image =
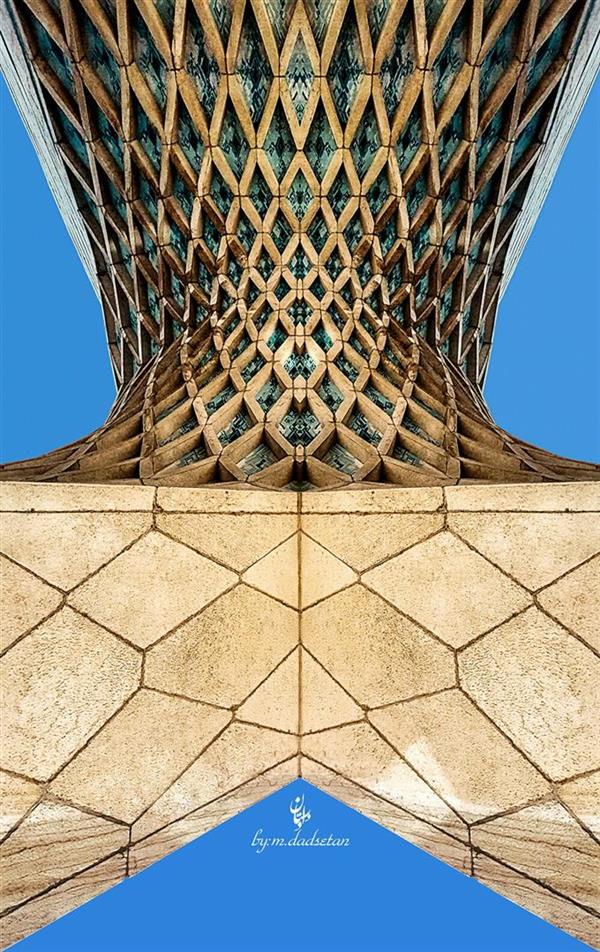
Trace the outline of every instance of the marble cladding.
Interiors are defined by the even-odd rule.
[[[14,483],[0,486],[2,589],[2,786],[3,945],[14,942],[246,808],[299,775],[458,869],[592,945],[599,943],[600,821],[600,757],[597,722],[600,591],[600,487],[588,484],[462,486],[445,489],[352,489],[301,494],[233,488],[182,489]]]

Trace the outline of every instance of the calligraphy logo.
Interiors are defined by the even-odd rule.
[[[350,838],[336,835],[332,833],[323,834],[318,828],[307,831],[303,830],[305,826],[312,818],[311,812],[306,806],[304,793],[294,797],[289,803],[289,812],[292,818],[294,832],[289,836],[267,836],[262,828],[257,829],[250,843],[256,853],[263,853],[268,847],[350,847]]]
[[[297,796],[291,801],[289,809],[292,816],[294,826],[299,830],[300,830],[307,821],[311,819],[311,814],[309,810],[305,808],[304,795],[300,796]]]

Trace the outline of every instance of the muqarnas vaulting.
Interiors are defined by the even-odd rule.
[[[232,480],[273,488],[307,489],[367,481],[412,486],[458,483],[598,479],[599,467],[565,460],[511,437],[494,424],[482,395],[498,302],[532,226],[582,102],[592,82],[598,31],[591,3],[578,0],[255,0],[9,0],[3,15],[6,72],[84,262],[101,299],[119,395],[106,424],[83,440],[35,460],[5,466],[2,478],[90,482],[139,481],[158,485],[189,486]],[[557,399],[569,400],[567,374],[557,384]]]

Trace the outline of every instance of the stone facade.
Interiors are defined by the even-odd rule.
[[[2,486],[3,739],[2,747],[4,903],[3,942],[8,945],[215,826],[300,775],[431,853],[592,945],[598,941],[600,751],[594,721],[600,667],[597,619],[600,611],[600,490],[593,484],[482,486],[418,489],[360,489],[296,494],[228,487],[197,489],[7,483]]]

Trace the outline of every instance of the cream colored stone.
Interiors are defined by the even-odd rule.
[[[69,600],[74,606],[141,647],[147,647],[167,632],[197,612],[236,582],[236,576],[232,572],[156,532],[147,535],[70,595]]]
[[[562,802],[566,804],[585,826],[600,840],[600,770],[589,775],[565,782],[558,788],[558,794]]]
[[[0,662],[0,677],[3,687],[3,707],[1,755],[4,768],[46,781],[90,738],[135,690],[139,682],[141,663],[140,655],[104,630],[67,607],[58,612],[10,650]]]
[[[341,774],[347,779],[388,800],[420,818],[466,841],[467,833],[465,825],[456,814],[380,736],[367,723],[334,728],[302,738],[302,752],[326,767]]]
[[[303,515],[302,528],[305,533],[357,571],[363,571],[419,542],[440,529],[444,519],[443,514],[432,514],[389,513],[357,514],[349,512],[337,514]]]
[[[458,514],[449,516],[449,527],[486,557],[526,587],[535,590],[549,583],[600,550],[600,514],[588,513],[511,513],[497,514],[487,513],[483,515]]]
[[[175,512],[228,513],[296,513],[298,509],[297,494],[292,492],[263,490],[258,488],[251,489],[231,483],[225,488],[209,487],[187,488],[177,488],[167,487],[158,489],[157,502],[159,509]]]
[[[600,661],[591,651],[537,609],[533,608],[508,622],[459,654],[460,683],[483,709],[546,774],[557,780],[596,768],[600,762],[597,723],[598,686],[600,682]]]
[[[551,801],[533,805],[474,827],[472,831],[473,845],[568,897],[586,906],[600,910],[600,846],[586,833],[560,804]]]
[[[298,742],[294,736],[247,724],[233,723],[150,807],[133,826],[132,837],[134,841],[180,818],[255,778],[267,770],[297,754]]]
[[[20,567],[4,558],[0,558],[0,651],[3,651],[25,632],[52,613],[62,601],[61,594]]]
[[[433,855],[469,876],[471,868],[471,851],[468,845],[459,841],[383,799],[371,794],[335,773],[306,757],[302,757],[302,776],[308,781],[335,798],[418,847]]]
[[[304,608],[327,597],[353,583],[357,578],[356,573],[343,562],[311,539],[301,533],[300,559],[301,571],[300,600],[301,607]]]
[[[385,736],[395,748],[468,823],[497,813],[545,794],[549,788],[547,782],[511,745],[459,690],[451,690],[430,697],[418,699],[370,713],[369,719]]]
[[[0,486],[0,511],[45,512],[91,511],[96,513],[103,512],[152,511],[155,490],[151,487],[128,485],[113,485],[69,483],[2,482]]]
[[[3,882],[1,906],[2,911],[19,904],[122,848],[127,846],[129,835],[128,828],[59,803],[40,803],[0,847],[0,862],[3,872]]]
[[[281,515],[260,513],[256,514],[237,513],[229,514],[206,513],[161,514],[157,518],[157,527],[172,536],[189,545],[204,555],[238,571],[243,571],[296,532],[298,521],[297,514]]]
[[[331,674],[362,704],[374,707],[454,685],[456,681],[454,654],[396,611],[378,596],[355,584],[305,612],[302,619],[302,641]]]
[[[56,778],[50,788],[53,793],[74,803],[130,824],[173,783],[178,776],[229,721],[228,713],[179,698],[170,697],[142,689],[128,703]]]
[[[113,558],[152,525],[150,514],[126,513],[3,513],[0,537],[0,547],[5,554],[52,584],[66,590],[70,589]]]
[[[131,847],[129,855],[129,866],[130,874],[134,874],[174,850],[195,839],[271,794],[276,790],[297,778],[297,758],[293,757],[281,764],[261,774],[253,780],[248,781],[227,794],[190,813],[140,840]],[[141,830],[141,825],[135,831]]]
[[[228,707],[242,702],[261,681],[265,679],[298,642],[298,621],[296,612],[263,594],[240,584],[147,653],[145,668],[145,684],[162,690]]]
[[[240,707],[237,712],[237,718],[275,729],[297,734],[299,726],[298,696],[299,692],[299,655],[297,649],[285,659],[250,696]]]
[[[354,513],[377,512],[430,512],[441,508],[443,504],[442,488],[392,488],[388,486],[379,486],[375,488],[367,488],[363,486],[357,488],[303,493],[301,499],[302,513],[330,513],[347,512]]]
[[[540,593],[537,598],[540,606],[572,630],[600,654],[600,555],[570,573]]]
[[[123,880],[126,874],[126,855],[117,854],[107,860],[97,864],[30,902],[10,913],[2,921],[1,933],[3,945],[8,946],[50,923]]]
[[[243,581],[265,593],[286,603],[294,608],[298,607],[298,592],[299,588],[298,573],[298,537],[295,535],[269,553],[249,568],[242,577]]]
[[[460,647],[513,614],[525,608],[532,600],[528,593],[449,533],[444,532],[414,547],[365,574],[363,582],[453,647]]]
[[[510,484],[500,485],[487,484],[483,485],[465,485],[445,488],[448,509],[456,511],[546,511],[592,511],[596,512],[600,510],[600,484],[596,482],[565,482],[561,483]]]
[[[482,854],[475,853],[474,872],[477,879],[485,885],[533,913],[575,936],[595,949],[600,942],[600,919],[595,915],[564,899],[530,879]]]
[[[524,870],[577,899],[592,881],[588,837],[569,811],[588,829],[598,831],[597,774],[563,779],[582,769],[571,763],[546,772],[559,781],[557,819],[530,801],[545,795],[549,787],[479,711],[475,732],[443,699],[456,696],[451,652],[418,625],[458,647],[499,624],[503,625],[459,653],[462,667],[481,645],[486,672],[473,674],[510,714],[519,731],[533,733],[548,756],[590,758],[587,700],[582,705],[579,688],[588,696],[592,674],[582,674],[582,659],[592,653],[557,625],[562,641],[534,636],[515,649],[524,688],[505,659],[515,653],[510,635],[503,650],[483,651],[490,640],[514,623],[501,624],[532,602],[521,588],[447,532],[425,540],[441,526],[441,490],[363,489],[297,494],[214,487],[207,490],[159,490],[158,527],[182,541],[175,544],[159,532],[156,557],[136,557],[134,572],[125,552],[102,570],[97,605],[87,613],[121,634],[119,626],[94,614],[98,607],[136,626],[149,601],[158,600],[129,638],[144,646],[166,637],[148,652],[147,675],[166,679],[167,691],[202,699],[239,707],[229,727],[227,713],[148,689],[96,716],[97,702],[117,691],[110,666],[121,649],[140,669],[136,652],[92,623],[84,622],[110,646],[97,683],[81,660],[90,653],[75,647],[72,661],[56,660],[54,639],[40,652],[34,639],[64,611],[47,620],[33,595],[53,590],[13,563],[6,615],[15,611],[9,641],[40,625],[7,652],[5,661],[32,643],[20,680],[42,699],[33,704],[35,743],[11,730],[17,756],[38,744],[41,764],[62,722],[74,733],[93,716],[99,721],[73,749],[74,758],[50,786],[75,805],[49,805],[96,823],[76,805],[135,824],[129,871],[140,869],[293,779],[297,773],[298,681],[301,676],[304,738],[304,774],[309,780],[457,868],[469,872],[470,854],[466,827],[455,811],[476,819],[474,844],[521,869],[521,874],[479,854],[474,859],[482,879],[504,891],[589,941],[592,920],[582,909],[527,879]],[[17,884],[34,893],[42,881],[77,862],[77,850],[101,844],[103,834],[59,839],[43,834],[63,821],[45,822],[38,785],[9,773],[4,779],[7,804],[4,828],[17,853]],[[463,494],[449,521],[459,527],[517,526],[533,552],[543,529],[557,551],[527,560],[517,550],[518,572],[541,573],[578,548],[564,527],[583,519],[544,513],[549,505],[536,493],[566,489],[572,509],[587,510],[578,487],[458,487],[490,497],[514,493],[499,522],[492,510],[480,517]],[[6,933],[18,938],[105,887],[124,865],[120,855],[53,887],[6,917]],[[591,593],[597,559],[577,568],[539,594],[540,605],[590,643],[597,629]],[[73,511],[101,525],[115,498],[134,487],[39,486],[43,520],[64,509],[63,525],[73,524]],[[387,705],[369,717],[404,717],[422,702],[424,713],[402,750],[389,732],[389,744],[365,720],[360,704]],[[300,647],[297,613],[274,599],[297,606],[298,574],[295,562],[299,504],[305,533],[304,588],[319,592],[303,614],[303,639],[319,660]],[[202,572],[177,570],[172,553],[227,574],[228,584],[189,609]],[[386,591],[378,595],[354,583],[357,573],[385,560]],[[205,555],[240,570],[260,564],[252,590]],[[488,821],[492,787],[516,812]],[[449,541],[437,593],[435,546],[441,538]],[[395,611],[396,598],[408,599],[442,624],[440,630],[403,604]],[[160,635],[151,628],[164,600],[177,617],[159,620]],[[20,606],[14,599],[28,582],[33,594]],[[533,520],[515,513],[524,503],[537,512]],[[28,518],[27,493],[12,495]],[[67,638],[59,631],[58,653],[68,654]],[[396,703],[416,693],[440,692],[431,697]],[[83,505],[100,487],[102,499],[99,505]],[[30,874],[25,863],[28,852],[37,860]],[[576,725],[572,742],[566,726],[570,717]],[[561,653],[563,682],[555,680]],[[115,585],[106,576],[116,564]],[[48,612],[60,604],[54,594]]]
[[[302,651],[300,707],[300,719],[303,732],[308,733],[362,719],[365,713],[350,696],[306,651]]]
[[[0,837],[4,837],[11,829],[17,825],[26,814],[42,796],[43,788],[32,781],[11,775],[0,770],[0,802],[1,806],[0,823]]]

